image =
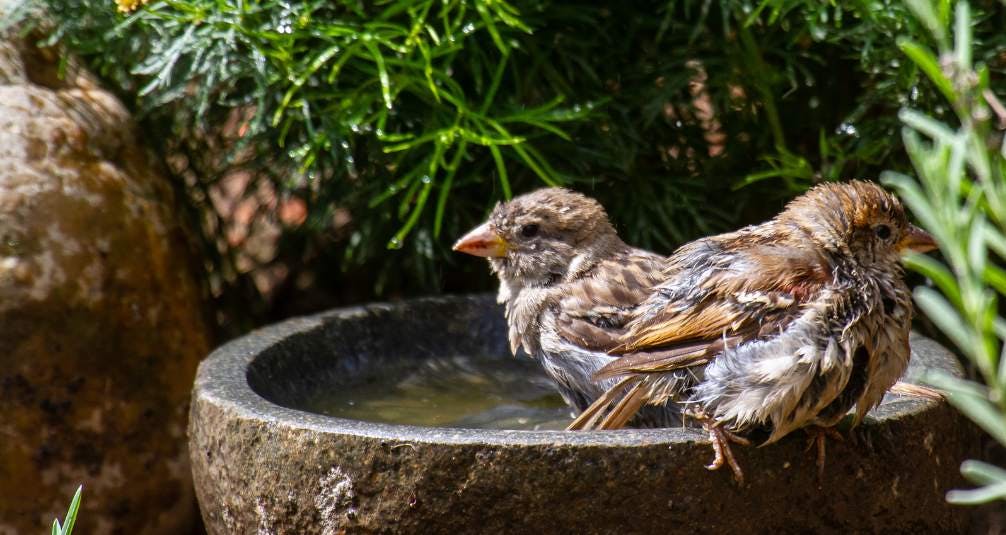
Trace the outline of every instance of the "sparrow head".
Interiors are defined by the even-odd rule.
[[[927,232],[909,223],[904,207],[896,197],[873,182],[855,180],[844,183],[827,183],[816,186],[790,203],[776,221],[785,228],[797,227],[804,232],[794,233],[798,239],[807,239],[830,252],[853,256],[862,266],[879,265],[898,265],[900,256],[909,251],[926,252],[936,248],[935,241]]]
[[[532,285],[550,284],[562,278],[579,255],[597,256],[618,247],[621,243],[602,206],[595,200],[579,193],[561,188],[546,188],[516,197],[505,203],[497,204],[487,221],[464,236],[452,247],[456,251],[488,258],[493,270],[503,278],[522,281]]]

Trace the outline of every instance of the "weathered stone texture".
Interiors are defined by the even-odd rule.
[[[695,429],[631,430],[592,432],[463,430],[377,424],[339,419],[296,410],[305,397],[324,385],[334,389],[389,361],[455,354],[508,355],[502,314],[490,297],[431,299],[339,311],[284,322],[229,343],[201,364],[193,396],[190,439],[194,476],[203,516],[210,534],[251,533],[640,533],[967,533],[968,510],[946,504],[944,492],[962,484],[957,468],[962,460],[976,454],[977,431],[946,403],[890,396],[845,443],[830,442],[824,479],[819,481],[813,452],[805,452],[805,437],[798,432],[771,446],[734,449],[748,476],[744,488],[733,483],[729,470],[706,471],[712,452],[704,435]],[[933,341],[914,335],[911,374],[937,367],[960,375],[956,359]]]
[[[168,181],[148,156],[124,106],[85,73],[72,67],[64,80],[57,75],[57,55],[9,35],[0,41],[0,413],[0,533],[40,533],[63,514],[77,484],[85,484],[78,533],[182,533],[195,519],[185,437],[188,395],[197,364],[209,348],[208,323]]]

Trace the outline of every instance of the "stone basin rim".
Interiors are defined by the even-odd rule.
[[[255,420],[293,430],[305,430],[334,435],[348,435],[388,441],[451,445],[546,446],[605,448],[630,448],[679,445],[690,443],[709,443],[705,433],[695,428],[629,429],[609,431],[511,430],[434,427],[344,419],[283,406],[262,396],[251,387],[247,378],[247,368],[261,353],[293,336],[307,334],[335,321],[365,317],[376,311],[386,311],[416,303],[435,304],[467,299],[494,304],[493,296],[486,294],[415,298],[394,303],[382,302],[329,310],[310,315],[292,318],[255,330],[225,344],[212,352],[200,365],[194,387],[195,397],[228,411],[241,420]],[[924,412],[939,402],[925,400],[899,411],[897,417]],[[870,415],[862,425],[876,425],[893,418],[888,416],[878,418]],[[913,332],[913,339],[937,344]]]

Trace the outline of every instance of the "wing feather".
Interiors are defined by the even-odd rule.
[[[661,269],[666,261],[664,257],[638,250],[630,250],[623,254],[616,255],[601,262],[583,277],[564,285],[565,295],[560,298],[555,309],[556,327],[560,336],[586,349],[607,352],[619,344],[626,324],[632,317],[631,313],[650,293],[662,279]]]
[[[598,371],[594,380],[624,377],[618,384],[588,408],[576,423],[579,428],[616,428],[626,424],[647,400],[646,377],[709,363],[726,349],[782,330],[799,315],[800,307],[820,292],[830,280],[830,266],[823,258],[808,254],[808,250],[769,244],[741,233],[735,233],[693,242],[681,248],[668,261],[663,282],[656,286],[650,296],[632,311],[617,341],[607,351],[621,356]]]
[[[620,345],[615,348],[615,353],[631,353],[654,348],[666,349],[713,343],[724,338],[734,343],[741,343],[764,333],[783,328],[794,316],[793,312],[821,290],[828,283],[830,270],[825,260],[802,249],[773,245],[755,244],[745,248],[734,241],[718,246],[710,245],[683,248],[668,261],[672,264],[690,264],[692,269],[672,269],[670,277],[655,288],[655,292],[637,309],[636,316],[629,320]]]

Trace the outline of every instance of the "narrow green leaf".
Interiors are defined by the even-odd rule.
[[[905,0],[905,3],[916,17],[937,40],[942,46],[946,46],[947,39],[944,18],[934,10],[931,0]]]
[[[985,485],[1001,483],[1006,483],[1006,470],[997,466],[977,460],[967,460],[962,463],[960,470],[961,474],[971,482],[981,485]]]
[[[996,500],[1006,499],[1006,483],[1002,483],[970,490],[952,490],[947,493],[946,498],[949,503],[960,505],[977,505],[987,503]]]
[[[780,177],[784,175],[779,170],[773,169],[748,174],[731,188],[735,191],[750,185],[767,179]]]
[[[417,48],[419,49],[424,61],[423,69],[424,77],[427,83],[427,85],[436,102],[439,103],[441,99],[440,98],[439,91],[433,77],[434,70],[431,56],[429,48],[424,42],[420,41]]]
[[[405,238],[409,233],[418,221],[421,215],[433,186],[435,181],[432,178],[424,183],[421,191],[411,213],[405,223],[388,243],[387,248],[392,249],[396,249],[401,248]]]
[[[423,170],[423,166],[420,164],[415,167],[398,180],[390,185],[381,193],[371,198],[368,204],[368,208],[374,208],[381,204],[391,197],[403,191]]]
[[[527,108],[500,118],[499,122],[503,123],[508,122],[521,122],[530,119],[544,120],[546,114],[553,113],[551,120],[564,120],[571,117],[576,117],[576,115],[571,115],[567,112],[559,111],[557,113],[556,109],[565,99],[561,94],[539,106]],[[576,113],[582,113],[582,107],[581,111]]]
[[[514,147],[519,147],[535,161],[536,161],[549,179],[545,182],[552,186],[560,186],[564,181],[564,177],[552,167],[546,157],[542,154],[530,143],[525,143]]]
[[[965,380],[956,378],[942,372],[926,374],[925,381],[946,392],[948,401],[975,423],[1002,444],[1006,444],[1006,421],[1000,412],[998,407],[989,400],[985,389],[975,383]]]
[[[1003,235],[1002,230],[991,224],[985,227],[985,243],[997,254],[1003,258],[1006,258],[1006,235]]]
[[[484,24],[498,50],[505,56],[509,53],[509,48],[503,40],[492,18],[487,9],[486,4],[483,0],[477,0],[474,2],[476,10]]]
[[[978,341],[959,314],[942,295],[930,288],[924,287],[916,287],[914,294],[915,300],[919,307],[940,329],[944,333],[952,340],[957,347],[969,355],[976,355],[974,346]]]
[[[939,243],[946,243],[943,235],[944,226],[940,224],[935,210],[927,196],[921,189],[916,181],[902,174],[890,172],[884,172],[881,176],[881,182],[895,188],[902,200],[912,211],[919,220],[923,227],[933,233]],[[911,135],[906,135],[906,147],[910,154],[916,149],[913,143]]]
[[[82,490],[82,485],[79,485],[74,495],[63,523],[62,531],[62,535],[71,535],[73,528],[74,528],[80,505]]]
[[[941,291],[951,302],[956,307],[962,306],[960,292],[957,281],[952,272],[942,263],[930,256],[916,253],[905,256],[904,261],[905,265],[910,269],[919,273],[932,280]]]
[[[511,137],[497,137],[489,135],[478,134],[468,129],[459,129],[458,134],[464,139],[475,144],[484,146],[501,145],[513,145],[523,143],[527,140],[520,136]]]
[[[337,80],[345,64],[349,62],[349,60],[357,56],[361,45],[358,41],[347,47],[338,57],[329,70],[329,72],[326,78],[328,83],[331,84]]]
[[[555,126],[542,121],[529,120],[525,123],[550,133],[566,141],[572,141],[572,139],[566,132]]]
[[[434,237],[439,237],[441,233],[443,218],[446,208],[447,200],[453,184],[454,173],[449,173],[441,185],[436,205],[434,221]]]
[[[904,123],[934,140],[946,143],[951,144],[955,141],[957,136],[955,132],[942,123],[928,116],[917,111],[905,108],[899,112],[899,119]]]
[[[982,273],[982,279],[996,290],[1001,295],[1006,295],[1006,270],[993,264],[984,265],[984,270]]]
[[[550,186],[559,186],[558,182],[544,170],[544,168],[537,162],[533,158],[521,145],[514,145],[513,148],[523,162],[545,183]]]
[[[974,135],[969,128],[967,138],[962,140],[962,144],[968,145],[965,154],[968,163],[973,170],[978,180],[983,181],[988,181],[991,174],[991,164],[989,160],[989,151],[986,150],[985,143],[979,136]]]
[[[431,142],[448,132],[451,128],[444,128],[431,131],[419,137],[414,138],[410,140],[398,143],[393,143],[389,145],[385,145],[382,150],[386,153],[390,153],[408,150],[423,144]]]
[[[407,213],[409,213],[421,185],[421,181],[415,181],[410,183],[399,203],[397,213],[397,217],[400,219],[405,218]]]
[[[338,45],[330,47],[318,54],[312,62],[308,66],[294,81],[283,97],[272,118],[272,126],[277,126],[281,119],[283,112],[285,111],[293,97],[310,77],[316,73],[325,63],[341,50]]]
[[[498,8],[495,11],[496,15],[507,25],[529,34],[532,33],[532,29],[517,17],[520,13],[518,9],[504,0],[494,0],[493,5]]]
[[[380,51],[378,46],[370,39],[365,36],[363,40],[364,47],[368,50],[378,70],[379,79],[380,83],[382,96],[385,103],[385,107],[389,110],[393,108],[390,86],[390,79],[386,68],[384,56]]]
[[[415,134],[411,132],[395,133],[390,133],[381,131],[377,133],[377,138],[381,141],[387,143],[395,143],[410,140],[415,138]]]
[[[453,136],[442,136],[435,142],[433,154],[429,160],[427,174],[431,177],[437,174],[438,170],[443,164],[443,156],[446,151],[453,143]]]
[[[897,42],[898,47],[927,75],[937,88],[950,103],[955,103],[957,99],[957,95],[950,80],[944,74],[935,55],[922,45],[906,39],[899,39]]]
[[[467,154],[467,142],[463,140],[459,143],[455,153],[447,167],[447,173],[441,185],[436,207],[434,221],[434,236],[439,237],[441,231],[443,216],[445,212],[447,200],[453,184],[454,178],[462,160]]]
[[[509,181],[505,162],[503,159],[500,149],[495,145],[491,145],[488,147],[493,158],[497,169],[497,173],[505,200],[510,200],[512,197],[512,193]]]
[[[987,245],[986,234],[988,225],[985,217],[976,211],[973,211],[974,220],[970,226],[970,231],[967,236],[967,256],[970,269],[972,273],[979,274],[983,272],[987,262]]]
[[[994,324],[994,329],[1000,342],[999,368],[998,371],[998,384],[1002,387],[1006,387],[1006,342],[1006,322],[1002,318],[998,318]]]
[[[960,198],[966,177],[965,165],[967,158],[967,145],[966,141],[967,131],[954,135],[949,145],[949,157],[945,163],[940,160],[936,162],[936,167],[928,172],[931,181],[936,182],[943,180],[947,185],[947,195],[956,202]]]
[[[503,53],[501,58],[497,62],[490,85],[483,99],[483,101],[479,109],[479,114],[485,114],[494,100],[506,68],[508,64],[509,51]]]
[[[964,1],[960,1],[956,3],[955,26],[955,56],[958,64],[958,68],[970,71],[972,67],[972,40],[970,11],[968,2]]]

